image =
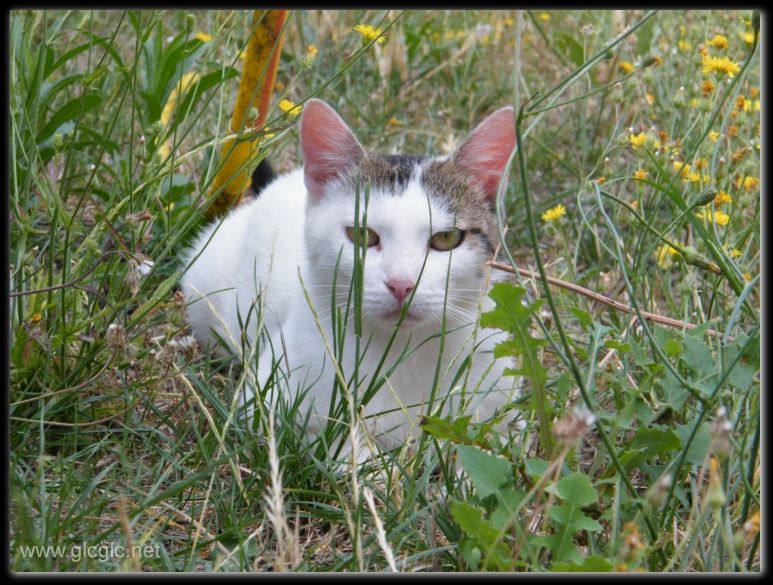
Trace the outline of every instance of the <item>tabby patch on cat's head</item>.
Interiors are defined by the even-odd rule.
[[[354,273],[356,245],[364,245],[362,294],[363,320],[390,329],[407,304],[403,329],[436,325],[447,315],[458,323],[474,322],[474,309],[485,282],[485,265],[498,243],[495,206],[498,189],[515,144],[514,121],[511,107],[498,110],[483,121],[451,156],[380,155],[365,150],[342,119],[327,105],[314,99],[308,103],[301,119],[301,145],[304,158],[304,181],[308,191],[306,249],[321,282],[333,271],[339,270],[337,282],[346,282]],[[355,214],[366,209],[360,204],[368,193],[367,226],[355,229]]]

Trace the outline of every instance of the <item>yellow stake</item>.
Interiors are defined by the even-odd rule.
[[[230,125],[230,131],[235,133],[243,129],[259,129],[265,123],[271,96],[275,81],[283,37],[283,28],[287,18],[287,10],[255,10],[254,15],[254,29],[248,44],[235,107]],[[250,186],[252,165],[257,153],[259,139],[238,140],[235,136],[224,141],[221,148],[221,157],[220,168],[211,186],[211,193],[219,193],[206,211],[207,218],[212,218],[222,214],[239,200],[246,189]],[[257,116],[252,119],[249,115],[250,105],[257,105]],[[256,89],[262,77],[262,84],[256,100]]]

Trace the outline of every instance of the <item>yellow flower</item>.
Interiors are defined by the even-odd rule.
[[[734,258],[738,258],[738,257],[742,256],[742,252],[739,250],[734,248],[729,251],[730,256]]]
[[[566,213],[566,209],[563,204],[559,204],[554,207],[549,209],[543,213],[541,217],[544,222],[558,221]]]
[[[752,45],[754,41],[754,33],[749,31],[743,31],[742,30],[741,35],[745,43]]]
[[[719,210],[713,212],[709,209],[703,209],[696,215],[700,218],[706,221],[715,221],[717,225],[723,226],[729,224],[729,215]]]
[[[287,99],[283,99],[278,104],[280,109],[284,112],[289,114],[294,117],[300,114],[301,110],[300,106],[298,106],[291,101]]]
[[[748,191],[752,191],[756,189],[759,185],[759,179],[755,177],[748,176],[744,178],[742,185],[744,189]]]
[[[688,42],[682,39],[680,39],[677,44],[679,49],[683,51],[687,51],[691,49],[692,45]]]
[[[731,60],[727,57],[717,58],[719,57],[707,57],[709,56],[703,58],[702,63],[704,75],[714,72],[719,73],[725,73],[732,79],[741,69],[740,65]]]
[[[693,183],[697,183],[701,181],[701,175],[696,172],[690,172],[686,173],[682,173],[683,181],[688,183],[692,182]]]
[[[647,92],[645,95],[645,99],[650,106],[654,104],[656,100],[655,96],[651,93]]]
[[[374,40],[380,44],[382,44],[386,39],[381,30],[370,25],[364,24],[357,24],[354,28],[363,38],[364,42],[370,42],[374,41]]]
[[[539,13],[539,17],[541,21],[546,23],[550,21],[551,17],[550,13],[545,12]]]
[[[707,41],[707,43],[715,48],[720,49],[726,49],[728,46],[728,42],[727,38],[720,34],[716,34],[711,40]]]
[[[702,85],[702,92],[704,97],[708,97],[715,89],[715,84],[709,79],[705,79]]]
[[[627,74],[631,73],[635,70],[635,66],[631,63],[626,61],[623,61],[619,63],[619,67],[623,72]]]
[[[603,176],[599,177],[594,181],[599,185],[603,185],[606,181],[606,178]]]
[[[718,131],[710,131],[708,135],[709,139],[713,142],[717,142],[721,135]]]
[[[642,169],[637,169],[633,174],[633,178],[638,180],[642,180],[646,179],[649,173],[646,171]]]
[[[719,190],[714,200],[715,205],[718,206],[727,203],[732,203],[732,197],[726,192],[722,190]]]
[[[630,142],[634,150],[635,150],[644,145],[647,137],[645,133],[642,131],[639,135],[630,134],[629,138],[629,142]]]
[[[678,257],[680,255],[678,251],[667,244],[663,244],[656,252],[656,261],[661,268],[670,268],[673,262],[673,259]]]
[[[194,38],[195,38],[203,42],[207,42],[211,41],[213,37],[210,34],[200,31],[198,32],[197,32]]]
[[[674,170],[680,172],[680,175],[684,177],[688,175],[691,171],[691,165],[687,164],[677,160],[673,161],[673,166]]]
[[[743,275],[744,280],[748,282],[752,280],[752,275],[748,272],[744,272]]]

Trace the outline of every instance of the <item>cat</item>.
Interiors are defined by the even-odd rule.
[[[300,396],[299,418],[306,418],[306,431],[313,439],[332,415],[345,418],[356,411],[351,408],[332,413],[330,406],[337,377],[339,402],[358,392],[361,397],[378,372],[381,384],[360,412],[363,428],[379,447],[393,449],[417,436],[420,417],[432,396],[444,413],[471,414],[481,419],[507,408],[518,394],[518,378],[502,375],[511,362],[493,357],[493,345],[505,339],[502,331],[476,329],[477,316],[494,305],[486,293],[492,282],[501,279],[487,266],[499,244],[496,216],[497,194],[508,160],[515,147],[513,108],[500,108],[483,121],[451,156],[380,155],[365,150],[341,117],[325,102],[313,98],[306,103],[300,119],[300,141],[304,167],[273,179],[257,196],[203,230],[186,256],[187,271],[182,279],[190,325],[201,344],[212,346],[218,337],[238,353],[243,344],[240,323],[248,322],[244,335],[259,346],[255,384],[248,384],[239,404],[252,416],[254,409]],[[351,278],[362,278],[360,320],[352,316]],[[343,326],[333,324],[346,310],[348,301],[350,316]],[[343,349],[333,347],[343,329]],[[504,423],[512,422],[517,411],[509,411]],[[458,375],[469,357],[467,375]],[[439,363],[438,385],[432,390]]]

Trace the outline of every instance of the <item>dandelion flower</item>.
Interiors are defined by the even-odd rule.
[[[566,213],[566,209],[564,205],[559,204],[544,212],[541,217],[543,221],[548,222],[554,222],[559,220]]]
[[[735,248],[734,248],[729,251],[730,256],[734,258],[738,258],[738,257],[742,256],[742,252],[739,250]]]
[[[629,142],[630,142],[634,150],[635,150],[644,145],[646,141],[647,135],[643,132],[636,135],[630,134],[629,138]]]
[[[721,58],[708,56],[703,58],[702,63],[704,75],[714,72],[719,73],[726,73],[731,79],[739,72],[741,68],[739,64],[726,57]]]
[[[633,178],[637,179],[638,180],[642,180],[646,179],[649,173],[646,171],[642,169],[637,169],[633,174]]]
[[[715,197],[714,202],[716,206],[718,206],[727,203],[732,203],[733,199],[728,193],[722,190],[719,190]]]
[[[748,176],[744,178],[742,185],[744,189],[748,191],[752,191],[759,187],[759,179],[755,177]]]
[[[627,74],[631,73],[635,70],[635,66],[631,63],[627,61],[623,61],[619,63],[619,67],[623,72]]]
[[[198,31],[200,32],[197,32],[194,38],[195,38],[203,42],[207,42],[211,41],[213,37],[209,34],[202,31]]]
[[[709,209],[704,209],[697,213],[698,217],[706,221],[714,221],[717,225],[724,226],[728,224],[730,217],[725,213],[719,210],[713,212]]]
[[[754,42],[754,33],[749,31],[742,31],[741,35],[745,43],[752,45]]]
[[[365,43],[376,41],[381,45],[386,39],[381,30],[371,25],[363,24],[357,24],[354,28],[362,37]]]
[[[721,135],[718,131],[710,131],[708,135],[708,136],[711,141],[712,142],[716,143],[717,142]]]
[[[716,34],[711,40],[707,41],[707,45],[708,44],[717,49],[725,49],[729,46],[728,41],[726,37],[720,34]]]
[[[688,42],[682,39],[680,39],[677,44],[679,49],[682,51],[689,51],[692,47],[691,43]]]
[[[301,110],[300,106],[298,106],[291,101],[287,99],[282,99],[278,104],[280,109],[284,112],[289,114],[294,117],[299,115]]]

